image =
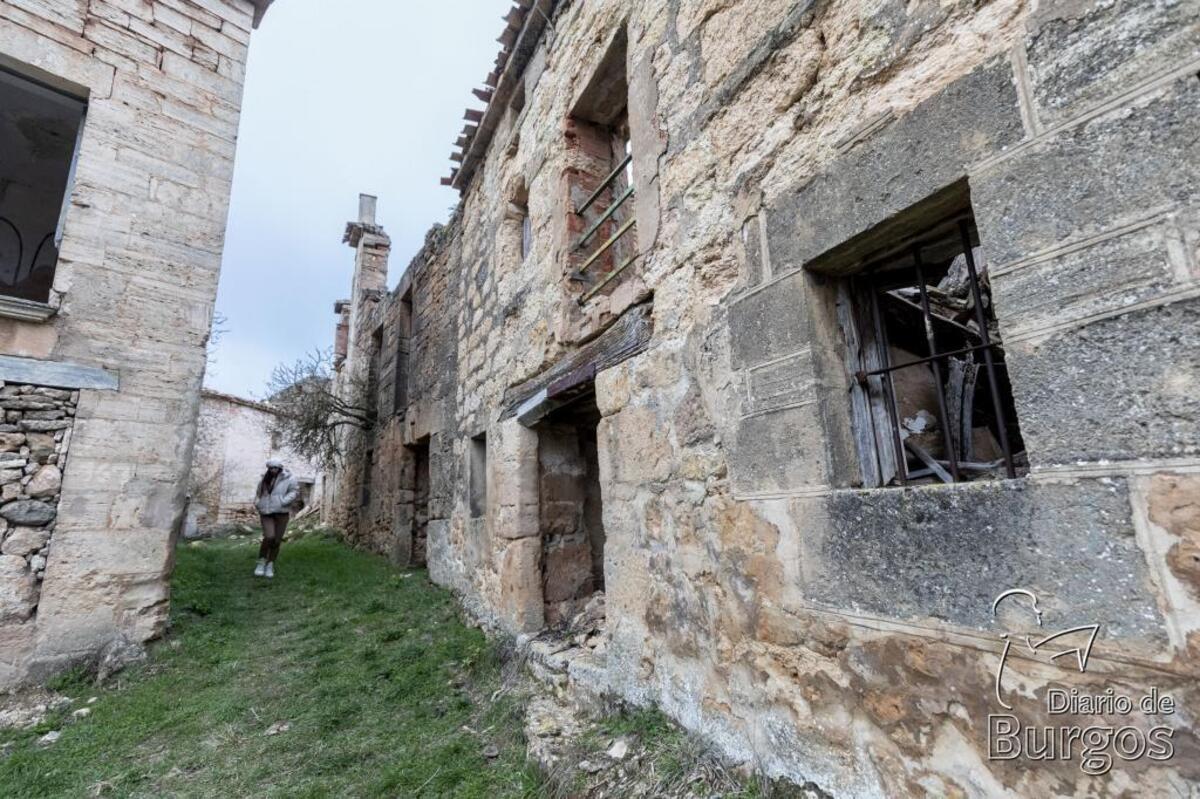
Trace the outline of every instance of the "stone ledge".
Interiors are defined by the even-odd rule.
[[[115,373],[96,367],[64,362],[46,361],[4,355],[0,355],[0,380],[10,383],[20,383],[57,388],[70,389],[119,390],[119,378]]]
[[[48,304],[15,297],[0,296],[0,317],[24,321],[43,323],[58,313],[58,309]]]

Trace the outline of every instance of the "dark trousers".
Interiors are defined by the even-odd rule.
[[[289,520],[289,513],[277,513],[279,514],[261,515],[261,522],[263,530],[263,537],[258,557],[274,563],[278,555]]]

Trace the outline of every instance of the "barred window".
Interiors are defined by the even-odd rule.
[[[848,366],[853,376],[851,394],[853,424],[864,486],[882,486],[929,482],[953,482],[1018,476],[1027,466],[1000,334],[992,304],[986,257],[979,244],[973,218],[968,211],[932,226],[873,261],[841,286],[838,316],[847,341]]]

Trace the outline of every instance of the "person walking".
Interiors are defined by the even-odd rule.
[[[254,571],[254,576],[274,578],[274,562],[278,555],[294,504],[299,496],[299,484],[280,460],[272,459],[266,462],[267,469],[259,484],[254,507],[260,512],[263,537],[259,552],[259,559]]]

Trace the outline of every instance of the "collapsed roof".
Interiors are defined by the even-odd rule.
[[[484,88],[472,89],[474,95],[486,105],[483,110],[468,108],[464,116],[466,123],[450,157],[457,165],[440,183],[463,191],[486,154],[487,149],[509,102],[519,86],[525,68],[532,56],[558,0],[515,0],[515,4],[503,18],[505,28],[497,40],[501,45],[493,70],[484,78]]]

